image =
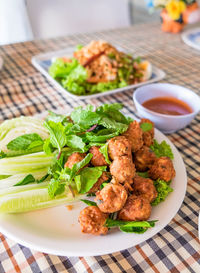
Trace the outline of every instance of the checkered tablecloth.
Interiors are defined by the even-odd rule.
[[[91,103],[97,105],[108,102],[122,102],[125,106],[125,113],[129,114],[135,111],[132,99],[132,91],[125,92],[110,96],[106,96],[100,99],[84,100],[83,101],[66,98],[58,93],[54,87],[31,65],[31,57],[39,53],[49,51],[61,49],[82,43],[86,43],[93,39],[103,39],[123,47],[132,53],[144,57],[166,72],[167,76],[165,82],[179,84],[190,88],[200,94],[200,53],[190,48],[181,41],[180,35],[162,33],[158,24],[142,25],[124,29],[120,29],[89,34],[71,36],[62,38],[14,44],[0,47],[0,54],[3,58],[5,63],[3,69],[0,73],[0,121],[21,115],[32,115],[48,109],[58,109],[65,108],[67,112],[76,106]],[[186,196],[180,210],[170,223],[160,232],[152,238],[141,244],[126,250],[108,255],[93,257],[65,257],[49,255],[32,250],[20,245],[0,234],[0,272],[12,273],[17,272],[49,272],[99,272],[116,272],[131,272],[144,273],[191,272],[196,273],[200,272],[200,246],[198,238],[198,213],[200,206],[200,115],[186,128],[169,136],[170,140],[176,145],[184,160],[188,175],[188,183]]]

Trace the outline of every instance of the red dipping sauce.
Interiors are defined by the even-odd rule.
[[[176,98],[172,97],[158,97],[146,101],[142,104],[144,107],[150,110],[161,114],[172,115],[185,115],[189,114],[193,112],[193,109],[186,103]]]

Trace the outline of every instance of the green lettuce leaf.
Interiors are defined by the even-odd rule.
[[[49,73],[52,77],[56,79],[59,78],[66,78],[66,76],[70,74],[73,69],[77,67],[79,65],[77,60],[73,58],[72,61],[73,62],[68,62],[68,63],[63,60],[59,58],[52,63],[52,64],[49,69]]]
[[[157,157],[160,157],[165,156],[170,158],[171,159],[175,158],[174,157],[173,153],[172,152],[171,148],[169,144],[167,144],[165,140],[160,143],[160,145],[154,138],[154,142],[153,145],[150,146],[151,150],[154,152]]]
[[[156,179],[158,180],[154,181],[154,185],[158,194],[156,199],[150,204],[153,206],[155,206],[159,204],[159,203],[164,201],[170,192],[174,191],[173,190],[166,181],[160,179]]]

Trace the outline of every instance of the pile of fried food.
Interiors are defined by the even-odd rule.
[[[146,81],[151,78],[152,72],[152,65],[147,61],[142,61],[140,57],[135,58],[131,55],[120,51],[110,44],[102,40],[92,41],[86,46],[79,46],[73,54],[73,57],[65,56],[56,59],[49,68],[49,74],[61,84],[68,91],[77,95],[87,95],[106,91],[124,87],[133,84],[135,84]]]
[[[91,41],[90,43],[74,53],[74,57],[78,60],[81,65],[84,66],[87,71],[88,75],[87,82],[93,83],[106,82],[117,80],[118,76],[123,81],[125,78],[123,74],[123,69],[126,73],[126,80],[128,84],[134,84],[139,82],[145,80],[144,75],[145,66],[137,60],[138,61],[134,61],[133,57],[123,52],[118,51],[115,47],[104,41],[100,40],[101,41]]]
[[[119,220],[130,221],[146,221],[151,216],[151,204],[157,196],[157,192],[153,182],[153,180],[161,179],[169,183],[175,176],[175,172],[171,158],[165,156],[157,157],[150,148],[154,140],[154,126],[152,122],[146,119],[142,119],[140,123],[136,121],[132,121],[129,125],[128,130],[121,135],[112,138],[107,141],[108,145],[108,153],[111,164],[109,165],[100,151],[98,146],[92,146],[89,151],[93,156],[90,163],[94,166],[108,166],[107,169],[89,191],[89,194],[95,195],[95,201],[97,201],[97,205],[87,207],[80,212],[79,221],[81,226],[82,232],[95,235],[106,234],[109,228],[105,225],[106,221],[111,214],[115,213],[115,217]],[[86,154],[76,152],[70,156],[64,166],[71,168],[74,164],[83,160]],[[141,127],[143,123],[150,123],[152,126],[151,130],[143,131]],[[148,178],[139,176],[136,172],[148,172]]]

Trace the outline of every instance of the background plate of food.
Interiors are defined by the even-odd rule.
[[[35,117],[21,117],[6,121],[0,125],[0,232],[17,242],[35,250],[56,255],[71,256],[91,256],[102,255],[126,249],[141,243],[155,235],[165,227],[177,213],[183,201],[187,185],[187,178],[185,166],[179,153],[169,139],[156,129],[154,135],[154,125],[148,120],[144,119],[139,122],[123,115],[120,111],[123,107],[120,103],[102,105],[96,108],[89,104],[86,108],[79,107],[73,110],[70,115],[60,115],[50,112],[44,121]]]
[[[78,46],[75,48],[68,48],[61,50],[37,55],[32,58],[32,63],[62,94],[81,99],[92,98],[103,96],[132,89],[148,83],[152,83],[160,80],[165,77],[165,72],[154,66],[147,60],[143,60],[139,57],[134,57],[130,54],[123,52],[121,48],[116,47],[116,48],[104,41],[93,41],[85,46]]]

